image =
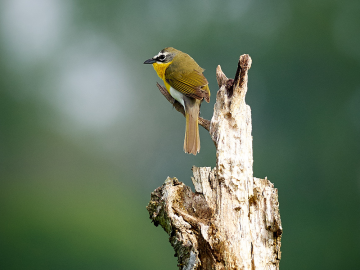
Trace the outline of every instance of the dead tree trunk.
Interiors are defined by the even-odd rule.
[[[251,113],[250,107],[245,103],[245,96],[247,91],[248,71],[251,65],[251,58],[247,55],[241,55],[239,62],[237,72],[234,80],[226,78],[219,65],[216,74],[219,87],[214,108],[214,112],[210,125],[203,119],[199,122],[208,129],[217,149],[216,155],[217,159],[216,166],[212,171],[209,167],[199,168],[193,167],[193,182],[196,193],[175,178],[168,178],[163,185],[151,193],[151,201],[147,207],[150,217],[156,226],[160,224],[169,235],[171,244],[174,248],[177,256],[179,269],[187,270],[204,269],[243,269],[247,270],[268,269],[279,269],[280,252],[282,229],[280,217],[277,190],[270,181],[253,177],[253,163]],[[176,108],[181,111],[180,107]]]

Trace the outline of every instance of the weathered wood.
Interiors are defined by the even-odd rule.
[[[201,168],[193,167],[193,182],[196,193],[175,178],[168,178],[165,183],[151,194],[151,200],[147,208],[155,225],[160,224],[170,236],[170,242],[174,248],[177,256],[179,269],[189,270],[194,269],[279,269],[280,252],[282,229],[280,217],[277,190],[270,181],[253,177],[253,158],[251,128],[251,111],[245,100],[248,79],[247,72],[251,65],[251,58],[247,55],[242,55],[239,60],[238,69],[234,80],[226,78],[219,65],[216,72],[219,89],[209,130],[216,147],[216,167],[212,170],[208,167]]]

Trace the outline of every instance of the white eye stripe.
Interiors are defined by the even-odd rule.
[[[159,52],[158,54],[153,57],[153,59],[160,58],[162,56],[164,56],[166,59],[166,56],[170,53],[166,52]]]
[[[160,53],[154,56],[153,59],[160,61],[160,62],[165,60],[168,53],[161,53],[160,51]]]

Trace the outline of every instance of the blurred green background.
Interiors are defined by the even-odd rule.
[[[219,63],[228,77],[234,77],[239,56],[248,52],[254,61],[249,73],[249,88],[246,100],[251,107],[253,120],[254,176],[263,178],[267,176],[278,189],[283,228],[281,269],[358,269],[360,244],[360,2],[356,0],[335,1],[313,0],[292,1],[280,0],[201,1],[131,0],[1,0],[0,8],[0,269],[158,269],[177,269],[176,259],[165,232],[151,224],[145,207],[152,191],[163,183],[167,176],[174,176],[191,186],[191,166],[215,166],[215,149],[209,135],[201,128],[201,152],[196,157],[183,153],[184,117],[174,110],[155,86],[160,80],[151,66],[143,65],[143,61],[155,55],[164,47],[172,46],[190,54],[204,68],[212,93],[211,103],[202,105],[202,116],[210,120],[217,89],[215,70]]]

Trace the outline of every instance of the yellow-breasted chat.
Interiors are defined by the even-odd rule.
[[[167,47],[159,52],[158,54],[144,62],[144,64],[152,64],[157,74],[164,82],[166,88],[170,95],[184,107],[186,120],[186,126],[184,144],[184,149],[185,153],[190,153],[196,155],[200,150],[200,141],[198,123],[198,118],[200,110],[200,106],[203,99],[208,103],[210,100],[210,92],[207,81],[203,74],[204,69],[203,69],[196,63],[194,59],[187,54],[175,49],[171,47]]]

